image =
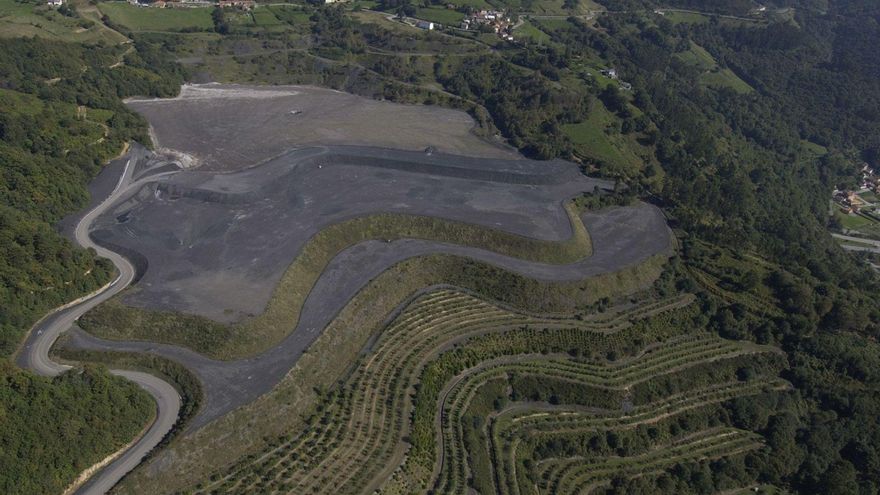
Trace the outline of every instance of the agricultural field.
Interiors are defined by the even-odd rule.
[[[533,23],[540,29],[549,32],[558,29],[567,29],[572,25],[567,19],[557,18],[531,18],[529,22]]]
[[[308,9],[298,5],[290,5],[277,4],[264,6],[251,10],[226,9],[225,19],[229,26],[231,32],[241,35],[248,33],[268,32],[272,33],[289,32],[297,32],[308,26],[311,13]]]
[[[717,67],[717,63],[713,57],[702,47],[691,41],[689,50],[681,52],[676,55],[679,59],[689,65],[696,67],[701,70],[706,71],[711,70]]]
[[[717,70],[712,70],[702,75],[701,80],[707,87],[718,88],[728,88],[732,89],[738,93],[748,93],[755,90],[728,68]]]
[[[839,225],[843,232],[858,235],[862,235],[872,239],[880,239],[880,221],[866,214],[860,213],[846,213],[837,205],[832,202],[830,206],[833,218]]]
[[[471,7],[475,9],[488,9],[492,8],[492,4],[484,0],[457,0],[451,3],[455,5],[461,7]]]
[[[99,20],[92,17],[85,12],[66,15],[56,9],[50,8],[42,1],[36,1],[0,0],[0,37],[9,38],[34,36],[51,40],[59,41],[92,43],[101,41],[114,44],[124,41],[125,37],[105,27]],[[87,7],[81,10],[88,11]]]
[[[638,170],[642,165],[643,161],[633,150],[637,145],[628,141],[625,137],[616,132],[620,125],[619,119],[605,108],[600,102],[596,101],[592,108],[586,121],[575,124],[567,124],[562,126],[563,131],[582,152],[586,156],[599,160],[616,170],[627,172]]]
[[[728,68],[724,68],[720,67],[715,59],[703,48],[695,43],[691,42],[689,50],[676,54],[676,57],[683,62],[698,69],[702,72],[700,76],[701,83],[709,87],[716,88],[729,88],[739,93],[748,93],[754,90],[749,85]]]
[[[489,2],[495,7],[503,9],[509,9],[517,12],[538,15],[583,15],[595,11],[605,10],[604,8],[591,0],[584,0],[576,3],[576,6],[572,9],[566,8],[564,0],[493,0]]]
[[[695,12],[669,11],[664,11],[663,18],[668,20],[674,24],[679,24],[683,23],[690,24],[707,24],[710,20],[710,16]]]
[[[550,36],[536,26],[530,21],[524,21],[523,24],[516,28],[514,34],[516,38],[524,38],[537,43],[546,43],[550,41]]]
[[[369,347],[349,376],[324,399],[302,433],[278,436],[265,451],[251,455],[196,487],[195,493],[227,493],[285,491],[320,493],[359,493],[363,491],[392,494],[431,491],[442,493],[519,493],[534,486],[541,493],[576,493],[608,485],[613,478],[659,473],[673,465],[744,456],[762,448],[761,438],[749,432],[720,423],[715,413],[721,405],[739,397],[779,393],[789,386],[774,376],[784,363],[773,348],[729,341],[688,329],[695,310],[688,295],[659,299],[581,319],[549,318],[510,311],[460,291],[444,289],[429,292],[410,302]],[[753,370],[747,378],[737,372],[746,364]]]
[[[112,22],[133,31],[155,31],[159,32],[204,31],[211,30],[215,27],[211,17],[211,9],[201,8],[170,9],[148,8],[133,6],[125,2],[103,2],[98,4],[98,8],[103,14],[108,16]]]
[[[254,9],[251,13],[256,24],[262,26],[273,26],[280,21],[292,26],[303,25],[308,25],[310,14],[308,11],[296,6],[272,5],[265,8]]]
[[[442,6],[436,7],[426,7],[418,8],[414,17],[419,19],[441,24],[440,25],[457,27],[461,20],[464,19],[464,14],[455,10],[448,9]]]

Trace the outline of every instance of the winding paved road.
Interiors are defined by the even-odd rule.
[[[132,181],[132,162],[138,160],[138,151],[124,159],[126,164],[111,194],[98,205],[83,216],[76,225],[74,234],[77,241],[83,248],[94,248],[98,255],[110,259],[120,273],[114,281],[95,292],[56,309],[35,325],[17,359],[19,365],[44,376],[56,376],[72,367],[52,361],[49,357],[49,350],[60,335],[71,327],[81,315],[120,292],[131,283],[135,275],[135,270],[126,258],[115,252],[94,244],[88,234],[90,224],[118,199],[134,188],[141,187],[141,181]],[[181,398],[174,387],[157,377],[147,373],[125,370],[111,370],[112,374],[126,378],[136,383],[153,396],[158,408],[156,419],[143,436],[130,448],[85,483],[76,493],[91,495],[105,493],[140,462],[167,434],[177,420],[181,404]]]
[[[865,246],[849,245],[844,244],[842,248],[855,251],[861,251],[880,252],[880,241],[872,239],[832,233],[832,237],[841,240],[862,244]]]

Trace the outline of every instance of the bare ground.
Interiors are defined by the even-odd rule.
[[[370,99],[329,89],[304,86],[245,86],[212,84],[186,85],[176,99],[132,99],[127,102],[129,106],[146,117],[151,124],[157,146],[193,159],[192,165],[212,170],[235,170],[253,165],[296,147],[315,145],[365,145],[407,150],[423,150],[430,146],[442,152],[482,157],[515,158],[519,156],[513,148],[481,138],[473,132],[475,123],[466,112],[423,105],[407,105]]]

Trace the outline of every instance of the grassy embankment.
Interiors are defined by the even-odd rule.
[[[239,325],[223,325],[202,317],[127,307],[117,300],[100,306],[82,317],[79,323],[89,332],[104,338],[171,343],[184,346],[216,358],[231,359],[254,355],[275,345],[295,327],[302,306],[311,289],[329,262],[341,251],[360,242],[373,239],[387,240],[405,238],[414,238],[456,243],[484,249],[530,261],[561,264],[568,263],[587,257],[591,252],[589,236],[573,206],[566,207],[574,234],[567,240],[560,242],[538,240],[468,224],[427,217],[386,214],[358,218],[328,227],[310,239],[282,277],[264,313]]]
[[[525,20],[514,32],[515,38],[520,39],[525,38],[539,44],[542,44],[550,41],[550,36],[528,20]]]

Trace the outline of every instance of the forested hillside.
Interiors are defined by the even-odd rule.
[[[134,139],[148,144],[144,121],[123,106],[120,98],[136,94],[175,95],[182,78],[141,48],[87,46],[22,39],[0,40],[0,247],[0,436],[0,492],[11,494],[61,493],[82,471],[131,440],[154,413],[152,400],[136,386],[95,367],[48,380],[16,369],[8,362],[28,328],[48,310],[89,292],[111,280],[113,266],[63,239],[53,226],[61,217],[87,204],[86,184],[107,160],[121,151],[125,142]]]
[[[658,125],[657,157],[667,175],[662,188],[651,188],[690,235],[727,248],[758,252],[779,264],[787,273],[777,272],[757,282],[770,288],[785,316],[751,319],[740,302],[714,310],[721,334],[781,345],[788,355],[790,370],[784,375],[795,384],[802,399],[801,407],[773,412],[763,431],[773,448],[776,463],[757,467],[760,479],[806,493],[872,493],[877,491],[880,469],[877,463],[880,432],[877,427],[880,356],[875,338],[880,333],[876,277],[835,246],[824,231],[828,217],[828,191],[857,172],[863,160],[878,166],[877,144],[880,137],[880,90],[876,46],[880,5],[868,0],[827,1],[827,12],[791,1],[796,10],[792,22],[736,23],[713,17],[704,23],[675,23],[661,17],[648,21],[638,16],[601,16],[602,34],[575,29],[559,33],[560,40],[597,50],[634,83],[634,103]],[[746,81],[755,90],[745,93],[727,89],[707,89],[701,82],[702,73],[675,55],[693,50],[694,43],[704,49],[722,66]],[[686,243],[685,259],[693,268],[719,263],[697,243]],[[742,13],[738,2],[713,2],[724,13]],[[816,145],[826,153],[815,154]]]
[[[142,118],[122,106],[121,97],[142,94],[159,96],[175,94],[182,78],[178,75],[159,76],[163,63],[138,56],[140,51],[127,52],[125,47],[98,48],[69,44],[18,39],[0,41],[0,160],[3,164],[0,186],[0,235],[8,247],[0,255],[0,301],[4,309],[0,317],[0,355],[8,356],[17,346],[23,331],[47,310],[98,287],[109,280],[109,266],[99,262],[86,252],[75,249],[53,231],[52,225],[64,215],[87,203],[85,185],[108,159],[122,150],[123,143],[132,139],[149,143]],[[122,66],[110,67],[124,59]]]

